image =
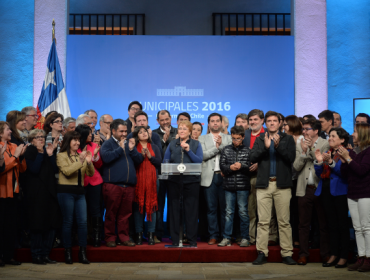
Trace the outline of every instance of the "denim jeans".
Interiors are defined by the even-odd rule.
[[[81,195],[68,193],[58,193],[57,195],[63,218],[62,234],[64,247],[69,249],[72,245],[72,228],[74,212],[76,216],[76,221],[78,229],[78,245],[81,247],[86,247],[87,243],[87,215],[86,202],[85,195]]]
[[[234,213],[236,208],[235,203],[236,201],[238,205],[238,209],[240,220],[240,231],[242,239],[250,240],[249,233],[249,224],[248,205],[248,201],[249,191],[245,190],[243,191],[237,191],[233,192],[229,191],[225,191],[226,206],[225,229],[223,237],[229,239],[231,238],[232,233],[233,229]]]
[[[146,213],[145,212],[145,205],[144,203],[144,207],[142,215],[139,210],[139,206],[136,202],[132,203],[134,204],[133,209],[134,207],[134,215],[135,227],[136,233],[143,232],[144,230],[144,218]],[[156,212],[154,211],[151,216],[151,221],[147,220],[148,230],[148,232],[155,232],[156,220]]]
[[[30,232],[30,236],[31,254],[33,259],[37,258],[38,257],[44,257],[49,256],[51,250],[53,246],[55,233],[55,230],[51,229],[52,230],[42,231],[32,231]]]
[[[204,192],[207,205],[207,212],[208,228],[210,239],[216,239],[222,236],[225,226],[225,215],[226,211],[225,192],[222,186],[223,180],[221,174],[214,174],[212,182],[209,187],[204,187]],[[221,215],[220,220],[220,226],[218,220],[218,206]]]

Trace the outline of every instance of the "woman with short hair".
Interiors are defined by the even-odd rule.
[[[63,115],[56,112],[52,113],[46,117],[43,128],[46,134],[46,139],[45,143],[46,145],[51,144],[54,142],[55,138],[58,138],[58,145],[54,152],[55,156],[60,150],[61,144],[63,140],[63,133],[62,135],[63,129],[63,122],[64,118]]]
[[[135,188],[134,213],[136,236],[136,245],[142,245],[142,238],[144,226],[143,222],[145,212],[148,225],[148,245],[155,245],[154,237],[156,221],[156,211],[158,210],[157,191],[157,175],[162,161],[161,152],[157,146],[152,144],[151,138],[147,128],[143,126],[139,126],[134,128],[133,137],[135,139],[137,151],[142,154],[143,160],[139,165],[136,165],[136,171],[137,183]]]
[[[57,165],[59,169],[59,174],[57,190],[57,197],[62,213],[63,221],[62,232],[65,251],[65,264],[73,264],[71,251],[72,243],[72,228],[74,213],[75,213],[78,232],[78,243],[80,247],[79,254],[79,262],[85,264],[90,264],[86,256],[87,234],[87,213],[84,186],[84,175],[93,176],[95,170],[92,161],[92,154],[90,151],[78,153],[80,142],[80,134],[74,130],[65,134],[60,150],[57,156]]]
[[[337,268],[343,268],[347,267],[347,261],[349,250],[349,243],[350,237],[348,219],[348,209],[347,198],[348,184],[344,175],[341,171],[341,167],[342,163],[339,151],[348,146],[349,134],[342,128],[332,128],[329,133],[329,141],[330,150],[322,154],[318,148],[315,152],[316,160],[314,164],[316,174],[320,179],[319,183],[315,192],[315,195],[320,197],[328,223],[329,229],[330,251],[331,256],[327,262],[323,263],[323,267],[329,267],[334,266]]]
[[[168,190],[169,194],[170,212],[170,229],[173,245],[178,247],[179,243],[180,211],[179,204],[181,189],[183,193],[183,201],[185,216],[186,231],[188,240],[191,246],[197,246],[197,240],[198,208],[200,181],[200,175],[188,175],[184,176],[180,175],[176,176],[172,175],[169,178],[169,186]],[[192,130],[192,124],[188,121],[181,121],[178,125],[178,132],[179,138],[172,140],[165,153],[164,160],[168,160],[172,163],[180,164],[181,163],[202,163],[203,157],[203,151],[200,143],[197,141],[190,138]]]
[[[369,186],[370,178],[370,126],[366,123],[359,123],[355,125],[353,136],[353,141],[358,143],[358,146],[352,150],[348,151],[344,148],[340,147],[338,152],[340,155],[342,163],[341,168],[341,172],[347,176],[348,182],[348,192],[347,197],[349,210],[351,215],[352,223],[354,227],[355,231],[358,254],[357,262],[348,267],[348,270],[353,271],[357,270],[361,272],[370,272],[370,190]]]
[[[55,230],[61,227],[61,215],[57,197],[57,188],[54,174],[58,172],[58,168],[56,164],[56,157],[53,152],[56,149],[58,137],[53,144],[48,144],[45,149],[45,132],[40,129],[33,129],[28,136],[28,141],[31,145],[27,149],[24,156],[27,164],[26,178],[27,182],[27,216],[30,229],[30,239],[32,262],[39,265],[54,264],[57,262],[50,259],[49,255],[53,246]]]
[[[192,127],[192,129],[191,138],[195,140],[198,140],[199,136],[202,134],[203,128],[202,124],[199,122],[193,122]]]
[[[18,205],[17,201],[19,197],[19,191],[20,187],[19,180],[20,173],[26,172],[26,161],[22,158],[27,146],[22,144],[18,146],[10,141],[12,132],[8,123],[6,122],[0,121],[0,144],[6,151],[2,151],[5,164],[5,168],[0,174],[0,267],[6,264],[14,265],[18,265],[22,264],[14,259],[14,255],[16,248],[17,227]]]

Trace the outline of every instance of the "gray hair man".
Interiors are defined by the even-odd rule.
[[[112,136],[111,135],[110,125],[113,121],[113,117],[112,116],[108,114],[105,114],[101,116],[99,120],[100,130],[97,131],[100,136],[100,145],[101,145]]]
[[[97,123],[98,119],[98,115],[96,111],[92,109],[85,111],[84,115],[85,114],[89,116],[90,116],[92,123],[92,127],[91,127],[93,135],[95,132],[95,127]]]
[[[74,131],[76,127],[76,119],[71,117],[66,117],[68,118],[64,119],[63,124],[63,129],[64,127],[63,132],[65,133],[70,131]]]
[[[38,117],[37,113],[37,109],[32,106],[26,106],[28,107],[24,107],[21,111],[26,114],[26,128],[23,132],[23,134],[26,136],[24,137],[28,137],[30,131],[34,129],[34,127],[37,123]]]
[[[78,116],[76,120],[76,126],[83,124],[85,124],[89,126],[91,129],[93,125],[93,124],[90,116],[86,114],[82,114]]]

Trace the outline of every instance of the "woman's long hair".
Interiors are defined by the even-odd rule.
[[[358,123],[357,125],[356,123],[357,138],[358,146],[360,147],[361,151],[368,146],[370,146],[370,125],[367,123]]]
[[[26,119],[26,114],[20,111],[14,110],[7,113],[6,120],[9,124],[9,127],[12,131],[12,135],[19,141],[23,142],[23,141],[19,134],[18,130],[16,127],[17,123]]]
[[[91,143],[86,143],[88,137],[91,132],[92,134],[92,132],[91,128],[87,125],[83,124],[79,125],[78,125],[75,130],[76,131],[80,134],[80,149],[83,150],[87,144],[91,145]]]
[[[76,131],[69,131],[64,135],[62,145],[61,143],[60,153],[64,152],[66,151],[69,157],[70,155],[70,142],[73,140],[80,140],[81,135]]]
[[[135,140],[136,147],[138,145],[139,141],[138,135],[140,130],[143,129],[148,133],[148,138],[147,142],[150,143],[152,142],[152,140],[150,136],[147,128],[143,126],[137,126],[133,132],[133,137]]]

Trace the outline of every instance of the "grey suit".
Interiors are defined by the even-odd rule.
[[[309,257],[309,240],[310,228],[312,217],[312,210],[315,209],[317,213],[320,231],[320,254],[323,259],[329,255],[329,232],[326,218],[324,214],[324,209],[319,197],[314,195],[315,189],[321,179],[316,176],[313,161],[316,159],[314,150],[319,149],[321,153],[325,152],[330,148],[328,141],[319,136],[316,146],[312,149],[308,149],[304,155],[300,143],[297,143],[296,148],[296,157],[292,167],[298,172],[299,172],[297,184],[297,192],[296,192],[298,203],[299,225],[299,233],[300,249],[299,256]],[[310,173],[313,175],[313,182],[309,182],[313,185],[308,185]]]
[[[231,144],[231,136],[221,133],[222,141],[221,145],[217,149],[213,141],[213,137],[212,133],[198,137],[203,150],[203,156],[201,180],[201,185],[203,188],[207,206],[207,210],[208,230],[210,239],[216,239],[222,237],[224,231],[226,208],[225,192],[222,186],[223,180],[221,172],[215,173],[215,163],[216,157],[226,146]],[[218,208],[221,214],[220,221],[218,221]]]
[[[211,185],[214,173],[215,163],[215,157],[220,154],[224,147],[232,143],[231,136],[221,133],[220,134],[222,138],[222,142],[218,149],[216,147],[213,140],[213,135],[211,133],[204,135],[200,136],[198,140],[201,144],[203,151],[202,173],[201,176],[201,186],[205,187],[209,187]]]

